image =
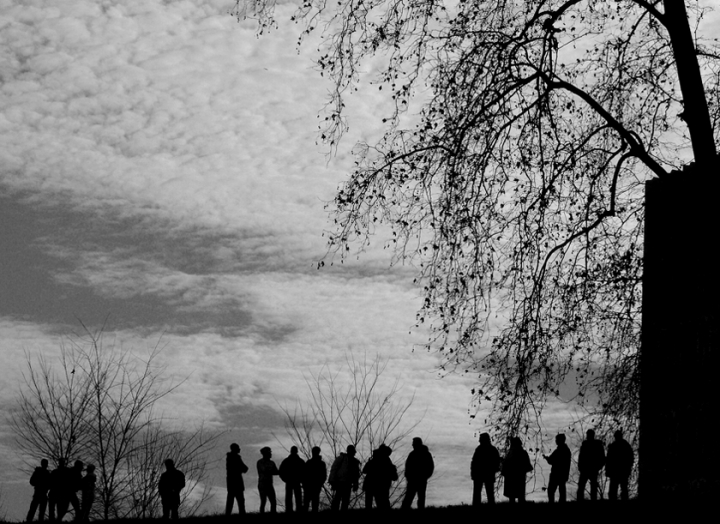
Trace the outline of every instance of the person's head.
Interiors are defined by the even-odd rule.
[[[238,444],[237,443],[233,443],[230,445],[230,449],[232,453],[238,453],[240,452],[240,448]]]
[[[378,449],[380,456],[390,457],[392,450],[390,447],[383,443]]]
[[[290,454],[293,455],[298,455],[298,450],[297,446],[292,446],[290,450]]]
[[[82,461],[80,460],[76,460],[74,463],[74,468],[80,470],[82,470],[84,465]]]
[[[619,441],[623,439],[623,434],[622,430],[619,429],[614,432],[614,434],[615,440]]]
[[[351,457],[354,457],[356,454],[356,449],[354,445],[348,445],[346,449],[346,453]]]
[[[419,437],[414,437],[412,440],[412,445],[413,449],[418,449],[422,447],[423,446],[423,442],[421,438]]]
[[[589,440],[594,440],[595,438],[595,431],[591,429],[588,429],[586,433],[586,439]]]
[[[485,432],[480,435],[479,440],[480,444],[483,445],[490,445],[491,443],[491,439],[489,433]]]
[[[272,454],[271,448],[266,446],[260,449],[260,452],[264,459],[265,458],[269,458],[273,455]]]
[[[563,444],[566,442],[566,438],[564,434],[558,434],[557,436],[556,434],[555,441],[557,445],[559,445]]]
[[[520,437],[515,436],[511,438],[510,444],[512,448],[522,448],[522,441]]]
[[[46,459],[42,459],[40,464],[43,469],[47,469],[49,464],[48,460]]]
[[[168,458],[164,462],[164,464],[167,470],[171,470],[175,469],[175,465],[173,460]]]
[[[320,447],[316,446],[314,446],[311,451],[312,451],[312,456],[315,457],[320,457],[321,449]]]
[[[86,470],[87,473],[90,474],[94,473],[95,469],[95,466],[91,464],[89,465],[87,465]]]

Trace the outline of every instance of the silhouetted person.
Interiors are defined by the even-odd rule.
[[[312,503],[312,512],[318,512],[319,508],[320,493],[327,478],[327,468],[325,463],[320,455],[321,451],[320,447],[316,446],[312,448],[312,456],[305,464],[303,474],[303,482],[305,510],[307,511]]]
[[[79,521],[82,516],[80,504],[77,494],[77,492],[81,490],[82,479],[83,477],[82,473],[84,466],[83,462],[79,460],[76,460],[73,466],[70,470],[70,479],[71,484],[68,496],[68,503],[72,506],[74,514],[74,520]],[[62,517],[58,511],[58,520],[62,520]],[[68,505],[63,508],[67,510]]]
[[[617,495],[618,487],[620,487],[622,500],[628,500],[628,488],[629,480],[634,462],[634,453],[630,444],[623,438],[623,434],[621,430],[617,430],[614,434],[615,440],[608,446],[606,466],[606,475],[610,478],[609,497],[610,500],[617,500]]]
[[[266,502],[269,501],[271,513],[276,513],[277,508],[276,495],[273,483],[273,476],[279,475],[279,471],[275,463],[271,460],[272,454],[271,448],[267,447],[263,447],[260,451],[262,458],[257,461],[258,483],[258,490],[260,498],[260,513],[264,513]]]
[[[176,521],[179,517],[180,493],[185,486],[185,475],[175,467],[173,459],[166,459],[164,463],[166,470],[160,477],[158,486],[163,512],[163,519],[171,518]]]
[[[523,449],[522,440],[518,437],[512,437],[510,441],[510,448],[502,466],[502,474],[504,478],[504,494],[512,504],[517,501],[521,502],[525,502],[526,474],[533,470],[528,453]]]
[[[34,489],[32,501],[26,518],[26,522],[32,522],[34,518],[36,511],[38,511],[38,521],[44,521],[48,498],[48,491],[50,488],[50,472],[48,469],[48,459],[42,459],[39,467],[36,467],[30,479],[30,483]]]
[[[476,507],[480,506],[482,497],[482,488],[485,487],[487,499],[489,504],[495,504],[494,487],[496,475],[500,470],[500,455],[497,449],[492,445],[489,433],[481,433],[479,440],[479,445],[474,452],[471,463],[471,478],[473,481],[473,498],[472,505]]]
[[[578,484],[577,501],[584,500],[584,494],[586,485],[588,481],[590,482],[591,500],[597,500],[598,488],[598,475],[605,463],[605,455],[603,443],[595,439],[595,431],[591,429],[586,432],[586,439],[581,446],[578,461],[578,469],[580,473]]]
[[[245,486],[244,488],[243,474],[247,473],[249,468],[243,461],[240,454],[240,446],[236,443],[231,443],[230,450],[226,455],[226,476],[227,492],[225,512],[226,516],[231,515],[234,502],[237,501],[239,515],[246,513],[244,494]]]
[[[96,484],[95,465],[88,465],[86,468],[86,472],[81,481],[81,521],[86,522],[90,519],[89,518],[95,498],[95,488]]]
[[[333,491],[333,496],[331,504],[331,510],[336,512],[339,508],[344,511],[348,509],[350,500],[351,490],[355,491],[359,488],[360,464],[359,460],[355,458],[356,450],[353,445],[348,445],[345,453],[341,453],[334,461],[331,467],[329,482]]]
[[[302,479],[304,470],[305,462],[298,454],[298,447],[292,446],[288,457],[282,461],[279,470],[280,478],[285,484],[285,511],[289,513],[293,511],[293,495],[295,502],[295,510],[302,511],[304,507],[302,503]]]
[[[58,460],[58,466],[50,474],[50,487],[48,496],[49,510],[49,520],[54,521],[57,514],[57,519],[61,521],[67,510],[69,503],[69,491],[71,484],[71,470],[66,465],[66,461],[63,457]]]
[[[365,476],[363,487],[365,494],[365,499],[366,509],[371,509],[374,498],[377,509],[390,510],[390,504],[389,495],[392,482],[399,480],[396,466],[392,462],[390,458],[393,449],[383,444],[374,451],[372,457],[366,464],[362,471]]]
[[[418,509],[424,509],[425,503],[427,484],[434,471],[434,462],[428,447],[424,445],[421,438],[415,437],[412,441],[413,451],[410,452],[406,461],[404,474],[407,482],[406,494],[402,504],[402,509],[409,509],[416,494],[418,499],[417,504]]]
[[[571,453],[569,448],[566,444],[566,438],[564,434],[558,434],[555,439],[557,447],[550,456],[544,456],[545,459],[551,466],[550,478],[548,486],[548,497],[550,503],[555,503],[555,492],[559,490],[559,502],[563,503],[567,501],[566,492],[566,484],[569,478],[569,474],[571,461]]]

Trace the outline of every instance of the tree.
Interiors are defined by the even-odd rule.
[[[321,137],[334,145],[346,129],[345,102],[361,80],[362,67],[368,58],[385,59],[373,83],[387,92],[393,107],[383,120],[385,132],[380,142],[360,145],[355,168],[338,191],[331,207],[337,228],[330,234],[331,251],[349,257],[351,245],[367,246],[380,223],[392,227],[393,262],[414,262],[419,269],[416,281],[425,293],[417,324],[430,324],[428,347],[444,355],[444,370],[470,369],[480,376],[473,394],[478,405],[490,403],[494,425],[504,435],[520,433],[540,438],[542,413],[549,400],[562,396],[578,403],[600,428],[619,424],[630,435],[637,430],[640,393],[640,345],[644,268],[644,187],[647,180],[672,180],[696,190],[718,172],[716,144],[720,127],[720,53],[717,43],[698,31],[706,10],[700,2],[677,0],[519,0],[458,1],[344,0],[334,3],[305,0],[292,18],[305,23],[305,34],[324,27],[317,65],[334,84]],[[257,16],[262,31],[274,25],[274,0],[238,1],[237,16]],[[647,345],[667,355],[678,348],[649,333],[673,320],[649,315],[642,330]],[[692,299],[706,306],[717,287],[711,268],[696,279],[710,283],[704,293],[672,295],[683,304]],[[701,228],[700,243],[714,233],[715,224],[702,216],[699,223],[687,222],[672,234]],[[676,178],[669,175],[694,160],[693,172]],[[693,354],[718,354],[717,340]],[[716,317],[714,312],[699,330],[707,334]],[[421,106],[416,119],[407,114],[413,104]],[[690,370],[708,368],[694,359]],[[423,86],[426,98],[415,97]]]
[[[333,371],[325,365],[318,373],[306,377],[308,397],[306,402],[298,401],[294,407],[282,407],[286,421],[286,433],[290,440],[308,460],[312,455],[311,451],[314,446],[321,446],[329,471],[333,460],[350,445],[354,445],[357,452],[356,458],[364,465],[379,446],[384,443],[393,450],[393,462],[404,460],[403,451],[411,434],[421,420],[405,424],[405,417],[413,404],[414,396],[404,400],[400,397],[401,387],[398,379],[388,382],[384,377],[388,362],[378,355],[370,361],[366,354],[362,360],[356,360],[351,353],[346,359],[347,366]],[[401,482],[396,482],[391,491],[391,504],[397,503],[404,493]],[[326,485],[321,500],[322,507],[329,507],[332,495]],[[351,507],[361,506],[365,501],[360,491],[351,499]],[[398,474],[402,479],[402,466]]]
[[[56,367],[42,356],[35,359],[27,354],[27,370],[17,404],[10,421],[20,451],[34,463],[45,457],[56,462],[62,458],[69,462],[79,459],[96,466],[98,513],[103,519],[152,516],[158,515],[159,502],[157,487],[163,461],[171,457],[179,468],[186,473],[188,484],[183,494],[185,512],[193,513],[209,495],[208,491],[193,494],[205,477],[206,459],[203,455],[217,439],[217,435],[210,435],[201,427],[189,432],[169,430],[154,410],[155,404],[179,387],[164,380],[156,363],[159,347],[154,348],[144,360],[128,352],[103,344],[103,331],[93,332],[83,326],[85,336],[61,345],[60,357]]]

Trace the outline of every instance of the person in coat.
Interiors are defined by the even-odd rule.
[[[511,503],[518,501],[524,504],[525,500],[526,478],[527,473],[533,470],[528,453],[523,449],[522,440],[518,437],[512,437],[510,443],[510,448],[502,466],[502,475],[504,478],[504,495],[508,498]]]
[[[73,466],[70,470],[70,482],[69,491],[67,497],[70,506],[72,506],[74,514],[74,520],[81,520],[82,516],[80,501],[76,493],[82,489],[82,484],[84,464],[81,460],[76,460]],[[60,515],[60,511],[58,511],[58,520],[62,520],[62,516]],[[66,511],[68,506],[63,506]]]
[[[226,455],[226,479],[227,493],[225,511],[226,516],[231,515],[234,503],[237,501],[238,509],[239,514],[246,514],[244,494],[245,486],[244,488],[243,474],[247,473],[249,469],[242,459],[240,453],[240,446],[236,443],[230,444],[230,451]]]
[[[595,438],[595,431],[591,429],[586,432],[586,439],[581,446],[578,461],[578,467],[580,474],[578,484],[577,500],[580,501],[584,500],[585,489],[588,482],[590,482],[591,500],[597,500],[598,488],[598,476],[605,463],[605,453],[603,443]]]
[[[69,488],[71,484],[71,470],[66,465],[66,460],[63,458],[59,458],[57,467],[50,473],[49,480],[48,506],[49,520],[54,521],[57,513],[58,520],[61,520],[67,511],[69,503]]]
[[[406,494],[402,504],[402,509],[409,509],[416,494],[417,496],[417,506],[419,510],[425,508],[425,503],[427,484],[434,471],[434,462],[431,454],[428,448],[419,437],[415,437],[412,441],[413,451],[410,452],[406,461],[404,474],[407,482]]]
[[[382,444],[379,448],[374,451],[372,457],[366,464],[362,472],[365,476],[363,487],[365,494],[365,503],[366,509],[372,509],[373,498],[378,509],[389,510],[391,506],[389,498],[392,482],[399,480],[396,466],[391,461],[390,457],[392,450],[389,446]]]
[[[341,453],[334,461],[331,467],[329,482],[333,491],[333,496],[331,504],[331,510],[336,511],[339,509],[343,511],[349,509],[351,490],[356,492],[359,486],[360,470],[360,464],[359,460],[355,458],[356,450],[353,445],[348,445],[345,453]]]
[[[36,511],[38,512],[38,521],[44,521],[48,498],[48,491],[50,488],[50,472],[47,467],[49,463],[47,459],[42,459],[40,465],[35,468],[30,480],[30,484],[34,489],[32,501],[26,518],[26,522],[32,522],[34,518]]]
[[[175,467],[173,459],[166,459],[164,463],[166,470],[160,477],[158,486],[163,512],[162,518],[167,519],[171,518],[176,521],[179,517],[180,493],[185,486],[185,475]]]
[[[257,461],[258,483],[258,490],[260,498],[260,513],[264,513],[266,502],[269,501],[271,513],[276,513],[276,495],[273,483],[273,477],[280,474],[275,462],[271,460],[272,452],[270,447],[263,447],[260,451],[262,458]]]
[[[629,499],[628,490],[629,480],[634,462],[634,453],[630,444],[623,437],[621,429],[614,432],[614,441],[608,446],[606,466],[605,464],[606,474],[610,478],[609,497],[610,500],[617,500],[617,492],[619,486],[621,493],[621,499],[625,501]]]
[[[286,507],[285,511],[289,513],[293,512],[293,495],[295,502],[295,510],[302,511],[304,507],[302,501],[302,479],[304,470],[305,462],[298,454],[298,447],[292,446],[288,457],[282,461],[279,470],[279,475],[281,479],[285,484],[285,503]]]
[[[482,433],[479,438],[479,446],[476,448],[471,461],[471,478],[473,482],[473,493],[472,506],[479,507],[481,503],[483,485],[485,489],[487,500],[490,505],[495,503],[494,489],[496,475],[500,470],[500,455],[496,447],[492,445],[489,433]]]
[[[327,478],[327,467],[320,454],[322,449],[317,446],[312,448],[312,455],[310,459],[305,462],[303,473],[303,483],[305,511],[312,505],[312,512],[318,512],[320,496],[323,486]]]
[[[559,490],[559,502],[563,503],[566,502],[566,484],[569,478],[569,474],[571,461],[571,453],[569,448],[566,443],[566,438],[564,434],[558,434],[555,439],[556,444],[556,448],[550,456],[544,456],[545,460],[551,465],[550,477],[548,487],[548,497],[550,503],[555,503],[555,492]]]
[[[80,520],[83,522],[88,522],[89,518],[95,498],[95,488],[96,484],[95,465],[87,465],[85,474],[82,478],[80,486],[81,498],[81,516]]]

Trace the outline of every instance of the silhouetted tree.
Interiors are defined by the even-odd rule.
[[[373,83],[387,94],[392,107],[383,120],[385,133],[378,142],[358,145],[356,167],[338,191],[331,207],[337,228],[330,235],[331,250],[347,258],[353,245],[365,248],[379,224],[392,228],[393,263],[411,262],[419,269],[415,282],[425,292],[417,324],[429,323],[431,334],[427,347],[444,355],[443,370],[465,369],[479,374],[479,383],[473,392],[477,405],[492,405],[492,425],[504,434],[535,435],[547,401],[560,396],[577,401],[601,426],[610,420],[634,432],[638,421],[640,315],[644,220],[644,181],[664,176],[692,160],[716,174],[716,143],[720,120],[720,56],[717,43],[697,31],[705,12],[697,2],[677,0],[497,0],[460,2],[384,0],[305,0],[292,18],[305,24],[305,34],[321,27],[318,67],[334,86],[320,136],[333,147],[347,128],[344,103],[360,82],[364,64],[372,57]],[[262,31],[273,26],[274,0],[239,0],[237,16],[258,17]]]

